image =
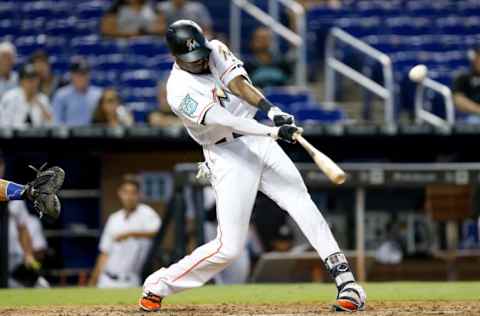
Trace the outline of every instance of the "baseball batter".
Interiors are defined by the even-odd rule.
[[[292,216],[323,261],[338,288],[336,303],[337,310],[357,311],[364,308],[366,295],[362,287],[356,283],[345,256],[340,250],[324,218],[312,200],[297,168],[277,143],[277,138],[292,143],[294,134],[303,132],[294,123],[294,118],[273,105],[251,83],[243,65],[222,42],[215,40],[206,40],[199,26],[190,20],[180,20],[169,26],[166,37],[168,45],[175,59],[167,84],[167,99],[174,113],[179,116],[191,137],[202,146],[209,174],[209,179],[216,193],[218,226],[216,238],[195,250],[189,255],[167,268],[163,268],[153,273],[145,280],[142,297],[139,302],[141,308],[148,311],[160,310],[162,298],[180,291],[201,286],[231,263],[242,251],[247,235],[250,218],[256,195],[259,190],[268,196]],[[265,111],[274,123],[274,127],[258,123],[253,117],[258,109]]]

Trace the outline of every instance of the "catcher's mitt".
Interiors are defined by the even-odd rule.
[[[25,186],[25,194],[28,199],[32,201],[35,209],[41,216],[45,214],[55,219],[59,216],[61,208],[61,204],[56,194],[63,184],[65,176],[65,172],[59,167],[52,167],[44,170],[46,163],[38,169],[32,166],[28,166],[36,172],[36,178]]]

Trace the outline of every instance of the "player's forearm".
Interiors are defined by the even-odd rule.
[[[93,270],[90,278],[89,283],[90,286],[94,286],[97,284],[98,278],[100,274],[103,270],[105,266],[108,259],[108,255],[104,253],[100,253],[99,258],[98,256],[96,264]]]
[[[246,79],[242,76],[238,76],[231,81],[228,85],[228,87],[233,94],[242,99],[248,102],[250,105],[258,107],[268,113],[268,109],[262,108],[262,101],[266,100],[263,94]]]
[[[25,257],[29,257],[33,258],[33,249],[30,234],[27,229],[25,225],[21,225],[17,227],[19,234],[19,241],[22,249],[24,253]]]
[[[464,112],[473,113],[477,114],[480,113],[480,104],[477,103],[466,97],[464,94],[460,93],[455,93],[453,96],[454,102],[458,109]]]
[[[154,238],[156,236],[157,232],[158,231],[154,231],[150,232],[133,232],[129,233],[129,236],[133,238],[145,238],[149,239],[150,238]]]
[[[232,128],[236,133],[244,135],[273,136],[277,135],[277,128],[261,124],[254,120],[235,116],[220,106],[212,106],[208,111],[205,116],[204,121],[205,125],[217,125]]]

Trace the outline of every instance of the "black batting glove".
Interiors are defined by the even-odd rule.
[[[277,134],[277,138],[289,143],[295,143],[296,139],[295,141],[294,135],[298,133],[299,134],[303,133],[303,129],[295,126],[293,125],[284,125],[280,127],[279,128]]]

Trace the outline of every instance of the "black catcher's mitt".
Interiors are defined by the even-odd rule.
[[[35,209],[41,216],[45,214],[55,219],[59,216],[61,208],[60,202],[56,194],[63,184],[65,176],[65,172],[61,168],[56,166],[46,169],[45,170],[46,163],[38,169],[32,166],[28,166],[36,172],[36,178],[25,186],[25,194],[28,199],[32,201]]]

